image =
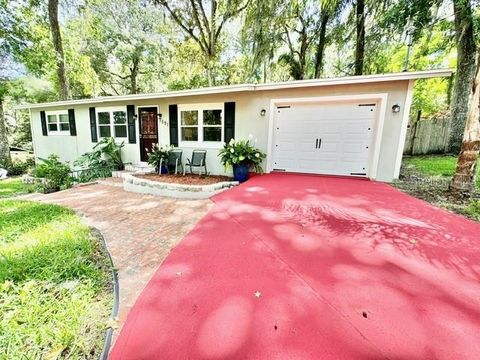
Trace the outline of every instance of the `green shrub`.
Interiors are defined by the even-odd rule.
[[[0,168],[3,168],[7,170],[9,176],[16,176],[24,174],[31,168],[35,166],[35,162],[33,158],[30,158],[24,161],[12,161],[11,163],[7,163],[4,161],[0,161]]]
[[[169,155],[172,150],[172,146],[159,146],[158,144],[154,144],[151,149],[148,153],[148,164],[155,167],[156,171],[158,172],[160,168],[162,161],[166,166],[168,159]]]
[[[45,193],[49,193],[65,189],[71,187],[73,183],[73,180],[70,174],[71,170],[69,166],[59,161],[58,155],[52,154],[46,159],[39,159],[43,161],[33,169],[32,174],[35,178],[41,179],[39,182],[39,190]]]
[[[75,179],[79,182],[86,182],[101,178],[110,177],[113,170],[123,170],[124,166],[121,156],[121,150],[125,143],[117,144],[112,137],[102,139],[99,143],[94,146],[92,151],[84,154],[73,163],[75,165],[80,167],[85,170],[79,171],[79,176]]]
[[[480,221],[480,200],[471,200],[470,204],[469,204],[465,210],[465,211],[469,216],[478,221]]]
[[[236,165],[246,165],[253,169],[257,172],[262,173],[263,171],[261,164],[266,155],[258,149],[251,145],[249,140],[236,141],[232,138],[230,142],[225,144],[223,149],[219,153],[219,155],[221,162],[224,166],[226,168]]]

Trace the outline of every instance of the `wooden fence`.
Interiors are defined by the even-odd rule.
[[[404,154],[412,155],[437,154],[446,153],[447,150],[450,124],[450,117],[427,119],[412,122],[407,129],[406,140],[404,148]]]

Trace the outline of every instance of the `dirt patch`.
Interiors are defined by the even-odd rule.
[[[173,183],[191,185],[209,185],[221,182],[229,181],[233,181],[233,179],[229,177],[225,176],[213,175],[203,176],[188,174],[184,175],[186,176],[181,175],[167,174],[163,175],[155,174],[146,174],[144,175],[134,175],[137,177],[159,182],[168,183]]]
[[[395,181],[392,185],[400,190],[420,199],[424,200],[448,211],[462,215],[478,221],[480,215],[476,209],[476,202],[480,200],[480,193],[476,192],[467,196],[455,196],[449,190],[449,185],[452,177],[436,176],[426,176],[422,174],[413,167],[402,165],[400,176],[399,180]]]

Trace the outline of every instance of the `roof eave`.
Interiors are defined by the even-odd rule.
[[[290,81],[277,83],[253,84],[249,84],[233,85],[174,91],[159,93],[127,95],[63,101],[46,103],[28,104],[16,106],[15,109],[28,109],[49,108],[53,107],[108,103],[122,101],[144,100],[201,95],[206,95],[237,92],[275,90],[294,88],[302,88],[323,86],[346,85],[364,83],[368,83],[411,80],[427,78],[442,77],[450,77],[453,73],[453,69],[440,69],[434,70],[372,75],[356,76],[333,78]]]

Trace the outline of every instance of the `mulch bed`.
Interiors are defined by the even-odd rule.
[[[187,174],[185,176],[181,175],[167,174],[162,175],[156,174],[147,174],[143,175],[134,175],[137,177],[159,182],[168,183],[173,183],[191,185],[208,185],[226,181],[233,181],[233,179],[229,177],[225,176],[213,175],[201,176],[197,175]]]

